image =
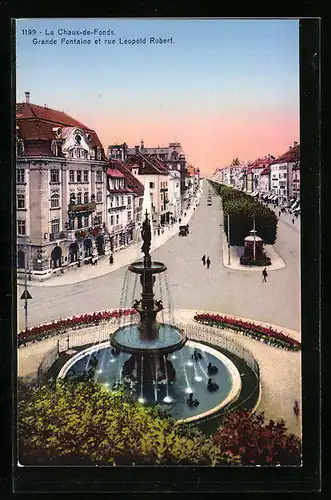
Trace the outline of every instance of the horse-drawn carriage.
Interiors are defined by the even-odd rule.
[[[183,225],[179,226],[179,236],[187,236],[189,233],[189,225],[187,224],[185,225]]]

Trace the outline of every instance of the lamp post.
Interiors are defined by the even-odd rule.
[[[253,259],[255,263],[256,257],[256,243],[255,232],[256,234],[255,227],[255,214],[254,212],[253,219],[253,236],[254,240],[253,241]]]
[[[230,246],[230,216],[228,212],[228,265],[231,265],[231,261]]]
[[[25,320],[25,332],[27,332],[28,326],[28,302],[27,283],[27,253],[25,253],[25,271],[24,290],[25,295],[24,298],[24,302]]]

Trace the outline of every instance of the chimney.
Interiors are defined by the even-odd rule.
[[[144,142],[145,141],[141,140],[141,149],[144,149]]]
[[[25,101],[26,103],[30,103],[30,92],[25,92]]]
[[[298,142],[296,141],[294,141],[294,146],[295,148],[298,144]]]
[[[139,154],[139,145],[136,145],[135,148],[135,154]]]

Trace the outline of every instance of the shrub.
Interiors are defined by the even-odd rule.
[[[283,420],[276,423],[271,419],[267,425],[265,422],[264,413],[254,414],[247,412],[233,412],[223,418],[219,430],[213,435],[213,442],[219,446],[222,452],[228,452],[240,456],[241,461],[241,465],[268,465],[297,466],[301,466],[301,442],[299,438],[292,434],[287,434],[287,429]]]
[[[238,464],[238,459],[227,453],[222,453],[219,447],[212,442],[212,438],[184,425],[174,425],[174,421],[156,408],[147,407],[131,401],[122,391],[109,391],[91,381],[79,382],[62,381],[31,385],[18,381],[18,419],[19,461],[24,465],[80,465],[84,464],[115,465],[189,465],[195,464],[213,466],[217,464],[224,465]]]

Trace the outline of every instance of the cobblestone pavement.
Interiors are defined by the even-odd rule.
[[[207,206],[208,183],[204,181],[203,194],[199,207],[194,211],[190,224],[190,234],[185,237],[174,236],[153,252],[152,258],[164,262],[168,268],[169,288],[175,308],[201,309],[226,313],[267,322],[300,331],[300,233],[287,223],[280,221],[278,229],[278,237],[274,249],[285,264],[284,268],[269,272],[268,283],[262,283],[261,273],[229,269],[223,266],[222,249],[222,234],[220,204],[220,198],[214,195],[212,206]],[[111,273],[88,281],[53,287],[31,287],[30,292],[33,298],[28,301],[28,310],[29,326],[81,313],[119,307],[123,282],[127,267],[123,267]],[[18,315],[20,328],[24,327],[23,301],[20,301]],[[202,265],[201,258],[203,254],[210,257],[211,265],[209,270]],[[24,289],[19,286],[18,298]],[[140,294],[138,285],[135,296]]]

